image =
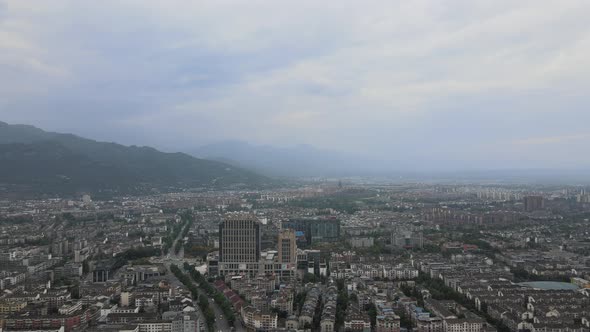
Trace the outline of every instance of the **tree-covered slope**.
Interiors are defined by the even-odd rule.
[[[49,193],[109,190],[120,192],[131,192],[149,188],[169,187],[220,186],[226,185],[245,184],[249,185],[263,183],[267,179],[252,172],[219,162],[195,158],[182,153],[165,153],[149,147],[126,146],[114,143],[99,142],[69,134],[51,133],[31,126],[0,124],[0,184],[6,187],[23,188],[44,193]]]

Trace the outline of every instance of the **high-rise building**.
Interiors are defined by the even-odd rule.
[[[297,260],[297,251],[295,231],[291,229],[284,229],[279,232],[278,239],[278,255],[279,263],[286,264],[296,264]]]
[[[219,226],[219,265],[220,273],[225,274],[241,273],[244,272],[255,273],[258,268],[258,263],[260,256],[260,225],[258,219],[253,214],[237,213],[227,214]]]
[[[69,241],[66,239],[60,239],[53,242],[51,251],[54,256],[62,256],[66,255],[70,252],[70,248]]]
[[[323,241],[330,242],[337,241],[340,236],[340,220],[336,218],[295,218],[282,222],[282,229],[292,229],[301,234],[300,238],[304,239],[304,243],[299,244],[310,244],[313,242],[319,242]]]
[[[524,208],[526,212],[531,212],[544,209],[544,198],[541,196],[525,196],[524,199]]]
[[[104,260],[102,261],[98,261],[93,272],[93,277],[92,281],[96,283],[100,283],[109,281],[114,277],[116,270],[116,262],[113,260]]]
[[[398,226],[393,229],[391,242],[393,246],[400,248],[423,248],[424,244],[423,237],[423,233],[421,229],[417,227],[411,226]]]

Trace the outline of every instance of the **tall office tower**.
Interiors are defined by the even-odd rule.
[[[544,209],[544,198],[541,196],[525,196],[524,199],[524,207],[525,211],[530,212]]]
[[[260,225],[258,219],[253,214],[237,213],[226,214],[224,219],[219,226],[219,257],[220,273],[227,274],[247,272],[252,273],[258,269],[258,263],[260,256]]]
[[[308,246],[313,242],[318,242],[322,241],[331,242],[337,241],[340,237],[340,220],[335,218],[292,218],[287,221],[282,222],[282,229],[291,229],[301,233],[303,238]],[[306,244],[299,242],[303,245]]]
[[[391,241],[393,246],[401,248],[423,248],[424,244],[423,235],[422,229],[414,226],[396,226],[393,231]]]
[[[291,229],[284,229],[279,232],[278,239],[278,255],[279,263],[288,264],[297,264],[297,250],[296,241],[295,230]]]

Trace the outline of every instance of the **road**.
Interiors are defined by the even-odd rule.
[[[176,254],[174,249],[178,242],[182,240],[182,235],[184,231],[190,225],[186,225],[180,232],[173,242],[172,246],[168,250],[168,254],[162,253],[162,260],[165,266],[169,269],[171,264],[175,264],[180,268],[182,268],[184,261],[184,246],[181,247],[180,251]]]
[[[208,297],[209,306],[211,307],[215,315],[216,320],[215,323],[215,331],[230,331],[231,329],[229,323],[224,315],[222,310],[218,304],[210,297]],[[234,323],[235,331],[243,332],[247,330],[243,326],[239,320],[239,315],[235,315],[236,317]],[[207,294],[204,288],[198,287],[202,294]],[[191,279],[196,286],[197,284],[195,281]]]
[[[174,241],[167,255],[162,257],[164,264],[168,270],[172,274],[169,267],[173,264],[177,265],[181,269],[183,268],[184,260],[184,248],[183,246],[177,255],[174,251],[174,249],[178,241],[182,240],[183,229]],[[219,306],[212,298],[207,298],[209,299],[209,303],[215,315],[216,320],[215,323],[215,331],[230,331],[231,329],[229,323],[223,314],[223,312]],[[235,326],[235,331],[243,332],[246,331],[239,320],[239,315],[236,315]],[[203,288],[199,288],[202,294],[207,294]],[[191,279],[196,286],[197,284],[191,277]],[[189,226],[187,225],[185,228]]]
[[[216,331],[230,331],[231,329],[229,323],[223,314],[222,310],[219,307],[210,297],[209,299],[209,304],[213,310],[215,314],[216,319],[215,322]]]

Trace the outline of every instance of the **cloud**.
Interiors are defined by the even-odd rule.
[[[529,138],[515,141],[514,144],[521,145],[538,145],[557,144],[566,143],[574,141],[586,140],[590,138],[590,134],[586,133],[584,134],[578,134],[558,136],[541,137]]]
[[[283,126],[287,127],[304,128],[308,128],[314,126],[314,122],[318,123],[317,122],[318,113],[310,111],[302,111],[298,112],[284,113],[277,115],[273,120],[274,123]]]
[[[518,160],[518,150],[493,148],[493,144],[540,145],[525,137],[546,137],[546,132],[583,132],[590,118],[587,92],[590,87],[590,32],[587,23],[590,2],[583,0],[547,1],[469,0],[435,1],[300,1],[296,2],[153,0],[110,1],[71,0],[39,1],[0,0],[0,118],[5,121],[30,123],[55,130],[71,131],[96,138],[178,149],[218,140],[241,139],[257,143],[285,145],[306,144],[351,152],[362,151],[393,160],[399,155],[418,160],[447,160],[450,166],[477,160],[479,166]],[[546,141],[567,151],[572,140]],[[590,164],[589,156],[562,164]],[[532,160],[541,160],[542,151],[527,156]]]

